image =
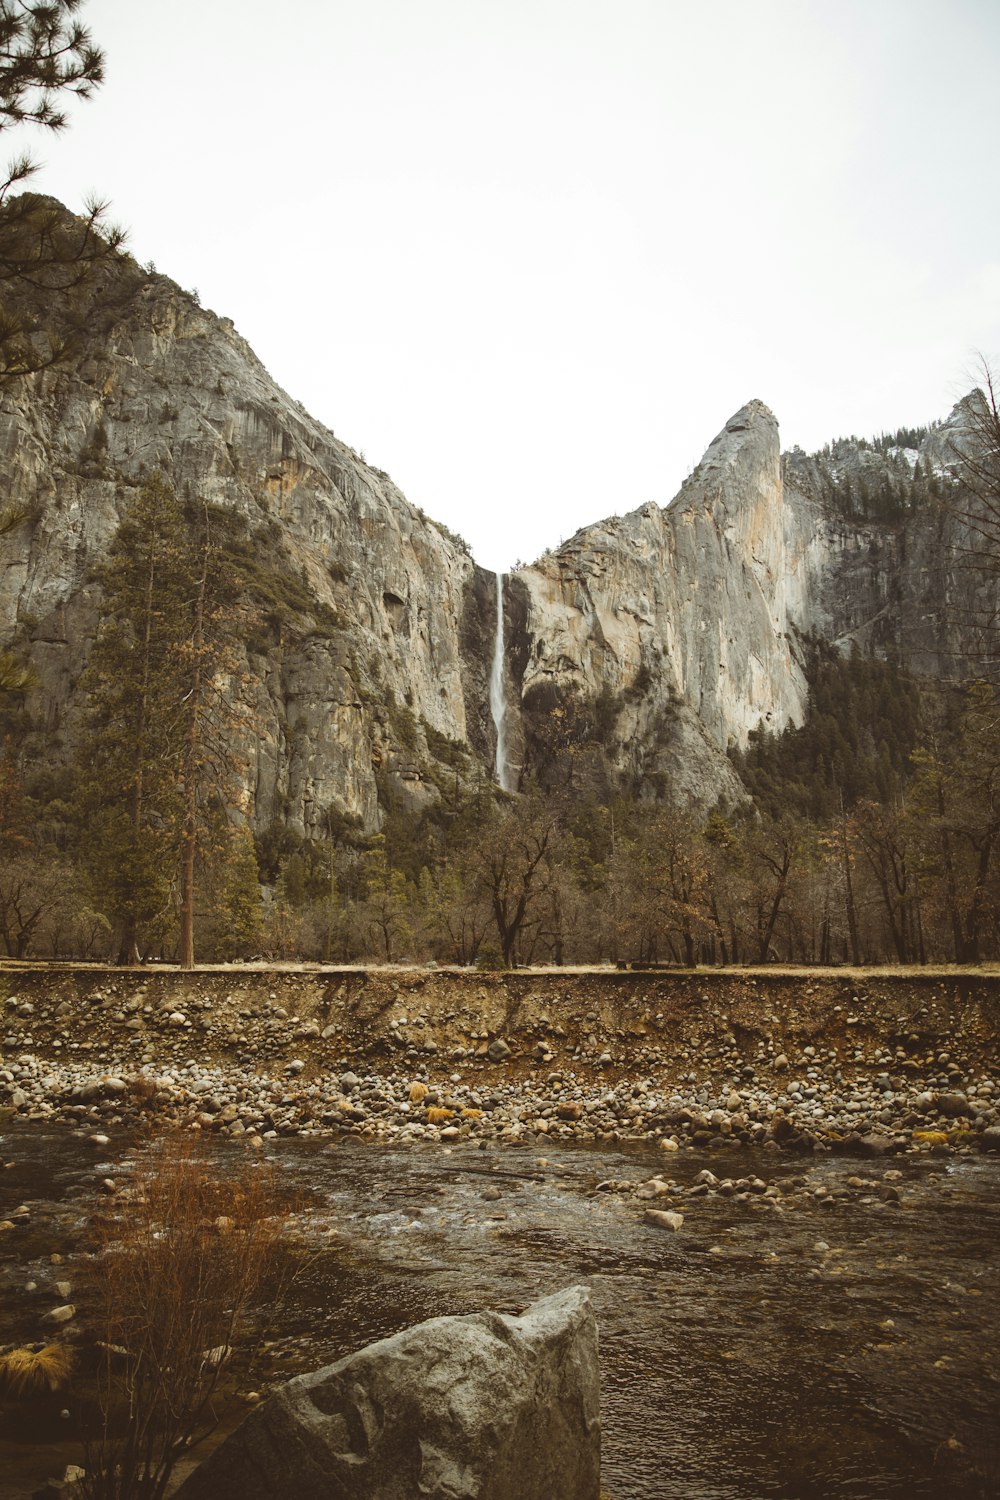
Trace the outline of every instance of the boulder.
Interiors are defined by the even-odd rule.
[[[177,1500],[368,1500],[598,1500],[600,1457],[599,1395],[596,1324],[585,1287],[573,1287],[538,1301],[519,1318],[491,1312],[433,1319],[370,1346],[322,1370],[292,1379],[251,1411],[242,1424],[178,1489]]]
[[[898,1148],[896,1141],[891,1137],[874,1134],[863,1135],[858,1138],[858,1154],[862,1156],[877,1157],[893,1154]]]

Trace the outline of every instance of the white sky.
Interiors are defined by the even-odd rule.
[[[107,82],[91,102],[74,105],[68,131],[27,141],[46,165],[33,184],[75,208],[94,189],[130,231],[130,248],[233,320],[278,381],[339,436],[390,473],[411,500],[464,536],[486,568],[530,560],[583,525],[653,500],[666,503],[729,415],[752,396],[766,400],[780,420],[783,446],[817,447],[836,435],[871,433],[944,415],[972,383],[976,352],[1000,356],[1000,204],[994,164],[1000,114],[1000,5],[988,0],[289,0],[87,0],[80,14],[107,55]]]

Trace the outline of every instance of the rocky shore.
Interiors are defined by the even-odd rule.
[[[11,965],[1,968],[0,1112],[42,1121],[62,1121],[96,1137],[149,1122],[255,1139],[352,1134],[378,1141],[656,1140],[664,1150],[741,1145],[803,1152],[834,1150],[873,1157],[903,1151],[1000,1150],[1000,974],[719,972],[523,971],[505,975],[446,970],[116,970],[77,966]]]

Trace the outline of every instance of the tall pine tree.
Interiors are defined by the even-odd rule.
[[[180,807],[176,771],[179,757],[183,679],[176,645],[186,637],[191,586],[187,536],[182,509],[171,488],[156,474],[137,494],[124,517],[100,577],[103,588],[103,615],[86,671],[89,711],[80,782],[81,855],[93,885],[95,901],[115,925],[119,963],[138,958],[140,943],[164,928],[169,910]]]
[[[81,763],[79,803],[83,830],[81,855],[90,875],[95,901],[115,925],[119,963],[133,961],[143,945],[162,941],[179,911],[181,962],[193,965],[196,863],[210,827],[215,835],[229,817],[234,764],[233,740],[242,716],[233,702],[240,688],[237,620],[240,615],[238,582],[228,579],[213,534],[225,521],[206,504],[190,515],[164,479],[156,474],[137,494],[123,520],[102,573],[104,613],[87,668],[90,719]],[[210,790],[216,807],[214,817],[205,816]]]

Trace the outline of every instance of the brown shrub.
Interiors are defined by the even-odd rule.
[[[220,1375],[245,1332],[251,1307],[274,1265],[287,1211],[270,1168],[258,1159],[209,1161],[191,1136],[167,1137],[141,1164],[119,1215],[99,1213],[92,1223],[96,1246],[90,1291],[96,1309],[98,1414],[87,1442],[85,1494],[95,1500],[162,1500],[177,1458],[214,1428],[217,1418],[213,1403]]]

